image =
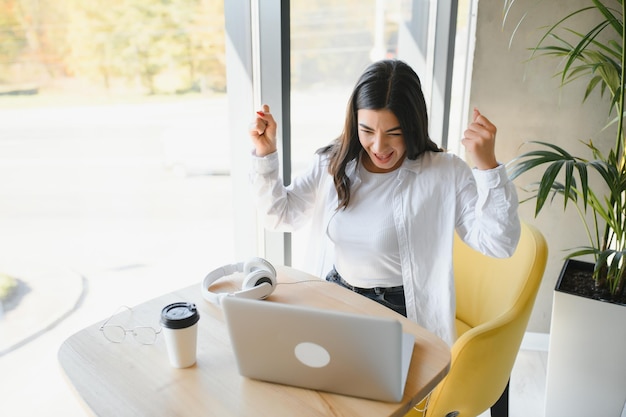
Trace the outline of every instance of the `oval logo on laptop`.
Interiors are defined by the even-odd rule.
[[[302,342],[297,345],[294,350],[296,358],[302,363],[307,366],[315,368],[320,368],[329,364],[330,360],[330,353],[324,348],[317,344],[309,342]]]

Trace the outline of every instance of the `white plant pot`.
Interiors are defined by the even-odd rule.
[[[545,417],[621,417],[624,410],[626,401],[626,306],[590,299],[554,290],[554,295],[547,370],[546,388]]]

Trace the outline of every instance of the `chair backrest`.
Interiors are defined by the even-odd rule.
[[[456,319],[470,328],[474,328],[489,321],[496,319],[506,313],[523,308],[531,310],[544,270],[547,257],[547,248],[544,238],[537,229],[522,222],[522,231],[517,249],[511,257],[501,259],[488,257],[472,249],[455,236],[453,260],[456,292]]]
[[[541,233],[532,226],[522,223],[522,232],[516,252],[509,258],[500,259],[487,257],[475,251],[456,238],[454,249],[454,267],[455,277],[458,337],[452,348],[451,366],[448,375],[431,393],[426,417],[442,417],[456,411],[459,417],[478,415],[492,406],[503,392],[508,382],[535,300],[545,268],[547,257],[547,245]]]

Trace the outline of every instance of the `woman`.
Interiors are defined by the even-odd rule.
[[[519,238],[520,226],[517,211],[518,202],[515,188],[494,155],[496,127],[476,109],[462,142],[477,167],[473,170],[461,159],[440,149],[428,136],[428,116],[419,78],[407,64],[396,60],[385,60],[370,65],[359,79],[349,100],[343,132],[334,142],[317,152],[315,160],[307,172],[285,187],[280,179],[276,142],[276,124],[266,104],[259,112],[249,132],[255,147],[251,180],[268,229],[292,231],[311,219],[317,268],[314,273],[371,298],[393,309],[438,335],[450,345],[455,341],[455,300],[452,259],[453,239],[455,230],[466,243],[482,253],[496,257],[508,257],[514,252]]]

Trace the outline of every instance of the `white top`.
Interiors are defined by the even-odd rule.
[[[452,258],[454,231],[471,247],[489,256],[508,257],[515,251],[520,233],[520,225],[517,212],[518,202],[515,187],[508,177],[504,165],[491,170],[470,169],[464,161],[452,154],[440,152],[426,152],[415,160],[406,159],[398,169],[398,185],[392,191],[391,205],[399,245],[402,274],[408,318],[438,335],[451,346],[456,338],[455,321],[455,299]],[[334,245],[325,233],[338,205],[338,198],[331,176],[328,172],[328,155],[317,155],[307,172],[295,178],[287,188],[279,177],[279,164],[277,152],[262,158],[253,157],[251,179],[259,210],[263,214],[266,228],[276,230],[291,231],[311,220],[310,262],[307,272],[324,278],[335,262]],[[346,166],[346,174],[350,178],[352,192],[357,193],[362,181],[354,160]]]
[[[359,163],[360,176],[363,180],[361,186],[351,195],[350,204],[345,210],[337,211],[329,222],[327,234],[335,246],[335,268],[342,278],[353,286],[365,288],[402,286],[402,278],[398,239],[394,223],[392,208],[389,203],[393,196],[393,188],[397,185],[398,170],[387,173],[370,173]]]

